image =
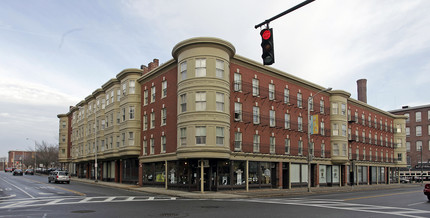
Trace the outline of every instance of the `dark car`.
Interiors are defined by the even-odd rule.
[[[23,171],[20,169],[16,169],[13,171],[13,175],[15,176],[18,175],[23,176]]]
[[[424,190],[423,191],[424,193],[427,197],[430,202],[430,182],[429,184],[425,184]]]
[[[25,175],[34,175],[34,170],[32,169],[26,169],[25,171]]]

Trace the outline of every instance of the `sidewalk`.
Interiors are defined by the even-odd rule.
[[[333,187],[312,187],[310,193],[308,192],[306,187],[302,188],[284,189],[251,189],[247,192],[246,190],[232,190],[215,192],[207,191],[203,193],[199,192],[192,192],[177,190],[167,189],[160,187],[141,187],[137,185],[98,181],[97,184],[94,180],[75,178],[77,177],[72,177],[72,182],[75,181],[94,184],[98,185],[118,188],[130,190],[177,197],[193,199],[229,199],[252,198],[277,197],[286,196],[306,196],[325,193],[348,192],[371,190],[389,189],[420,186],[420,183],[410,184],[393,184],[369,185]]]

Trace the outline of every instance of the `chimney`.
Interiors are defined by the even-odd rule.
[[[148,63],[148,67],[144,65],[141,65],[141,69],[143,70],[143,75],[151,71],[159,66],[159,60],[157,59],[153,59],[153,62]]]
[[[148,67],[145,65],[141,65],[141,69],[143,70],[143,74],[147,74],[145,73],[149,72]]]
[[[357,80],[357,88],[358,96],[358,100],[363,102],[366,103],[367,103],[367,80],[365,79],[361,79]]]

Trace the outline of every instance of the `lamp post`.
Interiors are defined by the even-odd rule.
[[[30,140],[34,141],[35,153],[34,152],[35,157],[34,164],[34,173],[36,173],[36,169],[37,167],[36,162],[37,158],[37,154],[36,141],[30,138],[26,138],[26,140]]]
[[[323,90],[318,91],[315,95],[311,96],[309,96],[308,101],[307,107],[308,125],[308,130],[307,135],[308,139],[307,144],[308,142],[307,148],[308,146],[308,155],[307,159],[308,165],[308,185],[307,183],[308,192],[311,192],[311,164],[312,158],[310,145],[311,145],[310,139],[311,131],[310,125],[311,121],[310,112],[311,101],[313,101],[313,98],[322,92],[326,92],[332,90],[332,88],[328,88]]]

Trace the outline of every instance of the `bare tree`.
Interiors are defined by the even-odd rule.
[[[56,167],[58,164],[58,145],[51,145],[44,141],[41,142],[43,143],[36,143],[37,163],[39,164],[43,164],[43,166],[48,168],[51,167]]]

